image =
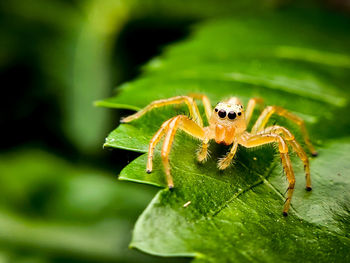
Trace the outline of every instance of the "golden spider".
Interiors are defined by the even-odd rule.
[[[121,123],[127,123],[139,118],[152,109],[168,105],[185,103],[189,107],[190,118],[184,115],[178,115],[164,122],[151,140],[149,146],[147,165],[147,173],[151,173],[152,169],[152,160],[155,147],[164,135],[165,137],[161,153],[162,161],[169,189],[174,187],[173,179],[171,175],[169,161],[169,155],[171,148],[177,129],[181,129],[190,135],[202,141],[202,145],[200,149],[197,153],[198,162],[206,162],[208,155],[208,147],[210,140],[214,139],[219,144],[232,145],[232,147],[224,158],[219,159],[218,166],[220,170],[226,169],[230,165],[239,145],[249,148],[271,143],[277,143],[284,170],[289,183],[287,191],[287,196],[283,210],[283,215],[287,216],[295,184],[295,178],[291,162],[288,153],[288,148],[287,143],[291,146],[303,163],[306,176],[306,190],[311,191],[311,183],[309,163],[308,157],[303,149],[296,141],[293,134],[286,128],[276,125],[265,127],[272,114],[277,114],[291,120],[297,124],[300,128],[306,144],[313,156],[318,155],[311,143],[303,120],[299,117],[278,106],[269,106],[264,109],[253,126],[251,132],[247,132],[247,126],[252,116],[253,111],[257,103],[262,103],[262,99],[252,97],[249,101],[245,111],[239,99],[235,97],[222,101],[212,110],[210,101],[207,96],[200,94],[192,94],[188,96],[179,96],[161,100],[154,101],[144,108],[134,114],[122,119]],[[203,128],[203,122],[196,103],[195,99],[202,100],[209,126]]]

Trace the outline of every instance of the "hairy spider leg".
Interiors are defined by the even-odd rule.
[[[311,142],[307,131],[305,125],[304,120],[294,114],[291,113],[284,109],[284,108],[276,106],[268,106],[263,111],[254,125],[251,131],[251,133],[256,134],[262,131],[266,125],[272,114],[276,113],[276,114],[284,117],[292,121],[298,125],[301,130],[304,140],[310,151],[313,156],[317,156],[317,153]]]
[[[203,126],[202,118],[201,118],[197,105],[193,99],[194,98],[192,98],[188,96],[178,96],[167,99],[164,99],[151,102],[149,105],[134,114],[124,118],[120,121],[123,123],[127,123],[139,118],[147,112],[155,108],[163,107],[164,106],[168,105],[185,103],[188,106],[190,115],[191,117],[198,125]]]
[[[195,99],[203,100],[202,101],[205,111],[206,117],[209,124],[212,112],[212,108],[211,103],[209,99],[206,95],[198,93],[190,93],[189,96]],[[197,158],[199,162],[205,162],[208,158],[209,154],[208,150],[209,144],[209,139],[205,139],[202,144],[197,153]]]
[[[179,115],[172,118],[165,123],[161,127],[153,138],[154,142],[152,146],[152,151],[148,158],[148,167],[152,167],[153,151],[156,144],[160,141],[161,137],[165,134],[165,138],[163,144],[161,152],[161,156],[164,169],[166,176],[169,189],[172,189],[174,186],[173,179],[171,175],[169,161],[169,156],[173,141],[177,130],[179,129],[183,130],[192,136],[201,140],[205,140],[205,132],[204,128],[200,126],[195,122],[184,115]]]
[[[190,93],[189,96],[195,99],[203,100],[202,101],[204,107],[207,120],[209,122],[212,112],[212,107],[209,99],[206,95],[198,93]]]
[[[152,138],[149,145],[148,155],[147,162],[147,166],[146,171],[147,173],[151,173],[153,168],[153,164],[152,159],[153,161],[153,156],[154,150],[156,146],[161,139],[164,135],[168,129],[169,122],[173,119],[169,119],[162,124],[161,127],[155,134]]]
[[[255,108],[256,104],[261,104],[263,103],[263,99],[259,98],[253,98],[248,101],[247,107],[245,111],[245,115],[246,125],[248,126],[249,123],[251,119],[253,112]]]
[[[248,148],[254,147],[266,144],[273,143],[278,143],[278,147],[280,154],[281,159],[284,170],[289,183],[289,186],[287,190],[287,196],[286,200],[284,204],[283,213],[284,216],[287,216],[290,205],[291,199],[293,194],[295,183],[295,178],[294,173],[290,159],[288,153],[288,148],[286,143],[280,135],[271,133],[272,134],[257,134],[255,135],[246,133],[246,136],[242,136],[241,140],[238,143]]]
[[[306,190],[311,191],[312,189],[311,184],[311,180],[309,162],[307,155],[304,150],[300,145],[295,139],[293,134],[287,129],[283,127],[276,125],[275,126],[271,126],[264,129],[264,133],[270,133],[279,134],[291,145],[293,149],[297,154],[299,158],[300,158],[304,165],[305,174],[306,182]]]
[[[218,166],[219,169],[222,170],[223,170],[230,166],[231,163],[233,158],[234,157],[238,147],[238,143],[236,141],[232,146],[229,152],[224,157],[219,159]]]

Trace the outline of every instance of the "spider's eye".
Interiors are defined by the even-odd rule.
[[[226,114],[226,111],[221,109],[218,113],[218,114],[220,118],[225,118]]]
[[[236,113],[233,111],[232,111],[228,113],[228,118],[232,120],[236,118]]]
[[[218,112],[218,110],[219,109],[215,108],[215,112]]]
[[[241,112],[238,112],[238,116],[241,116]]]

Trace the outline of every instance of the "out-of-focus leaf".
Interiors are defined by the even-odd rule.
[[[123,260],[123,262],[138,262],[144,260],[154,262],[155,258],[148,258],[127,249],[130,236],[132,222],[143,209],[154,194],[152,190],[117,182],[110,174],[87,167],[73,165],[64,160],[39,150],[29,150],[3,154],[0,158],[0,237],[1,248],[22,249],[30,249],[31,253],[46,258],[49,251],[51,257],[68,257],[83,260],[89,259],[94,262],[98,262]],[[17,258],[8,253],[9,262],[16,262]],[[29,253],[26,258],[29,259]]]
[[[102,219],[108,216],[122,218],[135,218],[138,212],[142,210],[145,204],[145,199],[150,199],[153,192],[137,187],[114,181],[110,174],[87,167],[74,167],[65,161],[41,151],[25,151],[0,156],[0,166],[1,200],[0,205],[4,208],[9,209],[13,209],[18,213],[49,219],[69,221],[88,221]],[[130,198],[129,194],[130,192],[134,192]]]
[[[171,168],[175,183],[175,191],[161,190],[138,220],[131,245],[147,253],[166,256],[193,256],[196,262],[312,262],[341,262],[349,260],[350,239],[346,233],[348,218],[349,197],[350,171],[348,154],[350,147],[348,105],[350,72],[349,68],[350,52],[349,20],[328,14],[283,12],[278,14],[251,18],[228,19],[200,24],[190,39],[167,50],[164,56],[155,59],[147,65],[145,73],[140,79],[121,87],[117,96],[96,103],[103,106],[136,110],[157,99],[197,92],[205,93],[214,103],[230,96],[239,96],[246,103],[250,97],[263,97],[266,103],[282,106],[304,118],[312,138],[319,151],[319,157],[311,160],[313,192],[305,192],[304,175],[301,162],[294,156],[292,160],[296,174],[297,182],[289,218],[282,217],[281,212],[287,187],[278,156],[274,157],[275,149],[270,146],[248,151],[240,147],[233,167],[221,172],[216,169],[216,159],[228,150],[216,145],[212,145],[212,158],[206,164],[198,164],[194,155],[200,144],[181,131],[176,137],[170,157]],[[185,107],[168,107],[152,111],[133,123],[121,125],[108,136],[104,145],[146,153],[149,140],[163,122],[174,115],[187,112]],[[153,174],[145,174],[146,155],[142,155],[130,164],[121,172],[120,179],[162,186],[166,186],[157,146]],[[300,131],[288,121],[283,121],[297,136],[300,142]]]

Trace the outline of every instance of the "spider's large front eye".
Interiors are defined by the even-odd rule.
[[[218,112],[218,114],[220,118],[225,118],[226,115],[226,111],[222,109]]]
[[[232,111],[228,113],[228,118],[232,120],[236,118],[236,113],[233,111]]]

